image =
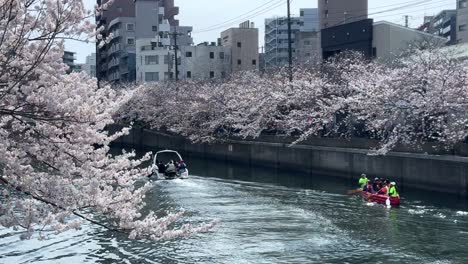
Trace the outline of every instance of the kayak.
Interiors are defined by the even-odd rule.
[[[400,204],[400,197],[390,197],[386,195],[380,194],[374,194],[367,192],[363,191],[362,190],[361,195],[366,201],[373,202],[377,202],[375,203],[386,205],[387,198],[388,199],[390,199],[390,205],[394,207],[398,207]]]

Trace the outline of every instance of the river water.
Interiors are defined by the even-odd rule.
[[[367,203],[355,195],[347,195],[346,191],[354,187],[353,183],[314,175],[306,175],[225,163],[192,159],[188,159],[192,176],[189,180],[157,181],[147,199],[149,208],[158,212],[183,208],[189,212],[185,220],[197,222],[218,219],[222,222],[210,233],[197,235],[192,238],[158,242],[143,240],[131,240],[123,235],[110,232],[91,225],[84,225],[81,230],[67,232],[42,241],[34,240],[20,241],[19,232],[11,229],[0,229],[0,263],[180,263],[468,263],[468,206],[466,200],[452,196],[409,190],[402,191],[402,207],[395,209],[387,209],[378,205]]]

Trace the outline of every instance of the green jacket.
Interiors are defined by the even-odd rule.
[[[360,178],[359,181],[359,185],[362,187],[366,185],[368,181],[368,179],[366,178]]]
[[[389,188],[388,195],[392,197],[399,197],[399,195],[397,191],[395,186],[393,186]]]

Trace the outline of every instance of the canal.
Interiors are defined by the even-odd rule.
[[[192,176],[189,180],[157,181],[147,198],[148,207],[158,212],[179,210],[184,207],[188,212],[187,219],[196,222],[218,219],[222,222],[211,233],[198,235],[190,238],[159,242],[142,240],[131,240],[123,235],[110,232],[95,226],[85,224],[81,230],[67,232],[43,241],[34,240],[23,241],[19,240],[19,232],[11,229],[0,229],[0,263],[234,263],[468,263],[468,206],[465,199],[453,196],[407,190],[401,192],[403,198],[401,207],[389,210],[381,206],[364,202],[359,196],[347,194],[347,190],[355,187],[351,182],[314,175],[306,175],[283,171],[232,164],[220,161],[207,161],[188,157],[188,164]]]

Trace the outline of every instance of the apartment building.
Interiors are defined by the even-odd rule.
[[[240,24],[238,28],[231,28],[222,32],[220,43],[224,48],[230,49],[231,57],[231,72],[258,70],[259,66],[259,54],[258,50],[259,42],[259,33],[258,28],[255,28],[254,24],[247,21],[241,24]]]

